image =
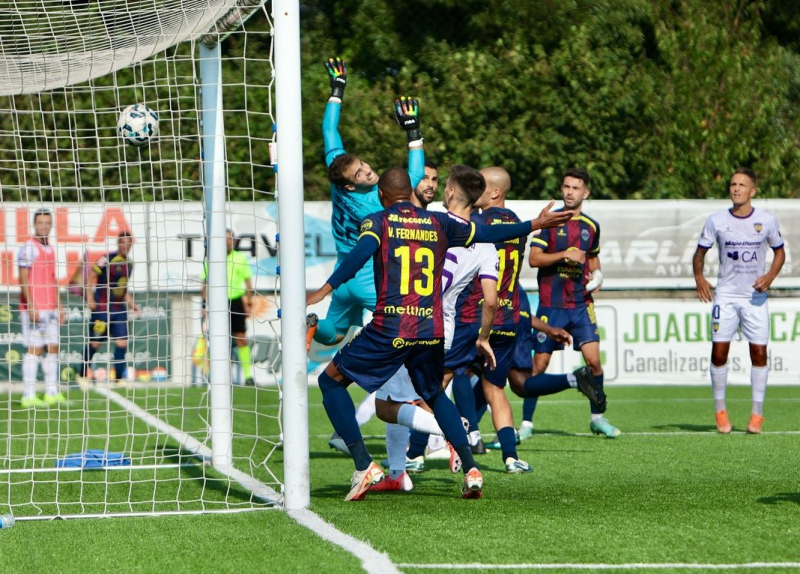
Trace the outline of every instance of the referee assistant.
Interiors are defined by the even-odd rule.
[[[246,256],[241,252],[234,250],[234,232],[229,228],[226,232],[227,248],[227,266],[230,331],[236,346],[239,359],[246,385],[253,385],[251,352],[246,335],[246,317],[251,313],[253,292],[252,283],[252,271]],[[205,304],[207,297],[207,261],[205,262],[201,278],[203,284],[201,292],[204,304],[203,313],[205,317]]]

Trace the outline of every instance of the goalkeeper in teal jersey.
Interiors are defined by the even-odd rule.
[[[331,92],[327,103],[322,127],[325,150],[325,158],[331,189],[332,215],[331,224],[337,252],[336,268],[357,243],[361,222],[369,215],[383,209],[378,196],[378,174],[357,155],[346,153],[338,129],[343,95],[347,79],[347,69],[344,61],[337,58],[331,58],[325,63],[330,79]],[[375,307],[376,297],[372,262],[370,260],[352,279],[335,290],[325,319],[319,321],[312,339],[324,345],[333,345],[342,340],[351,325],[362,326],[364,309],[372,311]],[[398,123],[407,131],[409,149],[408,172],[414,189],[424,176],[424,158],[423,143],[419,128],[418,101],[401,97],[395,104]]]

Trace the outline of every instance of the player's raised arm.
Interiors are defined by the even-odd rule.
[[[331,162],[339,155],[345,153],[342,140],[338,130],[338,126],[344,91],[347,81],[347,71],[345,61],[336,57],[324,62],[329,78],[331,91],[325,111],[322,127],[326,166],[330,166]]]
[[[412,189],[416,188],[419,183],[424,177],[424,170],[425,158],[423,148],[423,141],[420,130],[419,107],[419,102],[416,98],[402,97],[395,100],[395,113],[398,124],[406,130],[409,149],[408,164],[408,171],[411,181]]]

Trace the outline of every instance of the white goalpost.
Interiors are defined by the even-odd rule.
[[[282,258],[280,245],[304,245],[298,2],[283,0],[18,0],[0,9],[0,237],[0,441],[0,514],[13,514],[17,520],[242,511],[275,508],[299,509],[309,505],[307,390],[305,348],[305,272],[302,251]],[[43,342],[21,326],[19,256],[36,241],[53,251],[64,319],[59,328],[57,395],[43,368],[49,354],[46,343],[39,359],[31,351]],[[45,241],[33,223],[34,212],[49,211],[52,227]],[[119,260],[122,231],[132,235],[131,253]],[[36,381],[23,374],[22,364],[37,364]],[[244,317],[246,339],[235,335],[237,319]]]

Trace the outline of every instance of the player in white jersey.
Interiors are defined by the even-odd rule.
[[[729,183],[729,192],[733,205],[731,209],[715,213],[708,217],[700,237],[693,259],[693,265],[698,297],[702,302],[712,302],[712,351],[710,373],[715,405],[717,430],[725,435],[733,430],[727,412],[725,398],[728,371],[727,362],[731,341],[738,328],[749,343],[751,363],[752,411],[747,427],[747,433],[757,434],[761,432],[763,421],[763,405],[768,377],[767,348],[769,337],[769,315],[767,303],[767,291],[783,266],[785,259],[784,243],[775,216],[752,206],[752,200],[757,190],[756,174],[746,167],[734,171]],[[703,275],[705,253],[716,243],[719,251],[719,268],[718,281],[712,298],[710,284]],[[774,258],[769,270],[765,274],[767,247],[773,248]]]
[[[405,470],[421,471],[423,467],[422,457],[409,461],[410,467],[406,465],[406,449],[410,429],[435,436],[444,436],[433,415],[419,406],[421,400],[415,391],[407,371],[403,366],[377,393],[376,408],[379,419],[387,421],[387,449],[390,474],[385,480],[372,487],[372,491],[410,491],[414,486]],[[475,244],[467,248],[461,247],[448,249],[443,274],[442,288],[443,292],[442,300],[445,334],[445,352],[451,347],[454,332],[456,311],[455,307],[458,296],[465,287],[469,286],[477,274],[487,285],[487,306],[496,309],[498,256],[493,244]],[[481,195],[476,193],[474,198],[463,191],[453,182],[448,180],[445,193],[444,204],[452,218],[468,224],[474,200]],[[488,337],[493,319],[493,313],[477,345],[489,364],[494,367],[494,357],[488,342]],[[433,200],[433,194],[420,192],[419,188],[412,197],[412,203],[421,207],[427,207]],[[461,462],[450,448],[450,470],[457,473]]]
[[[39,209],[33,216],[34,237],[25,242],[18,252],[18,262],[20,285],[20,314],[23,336],[27,350],[22,364],[24,389],[21,404],[24,408],[51,406],[66,402],[66,397],[58,391],[58,364],[60,325],[64,317],[60,303],[58,282],[56,276],[56,254],[54,246],[49,243],[49,235],[52,228],[52,214],[47,209]],[[40,360],[45,377],[45,395],[43,400],[36,396],[35,387]],[[47,354],[42,353],[46,347]]]

